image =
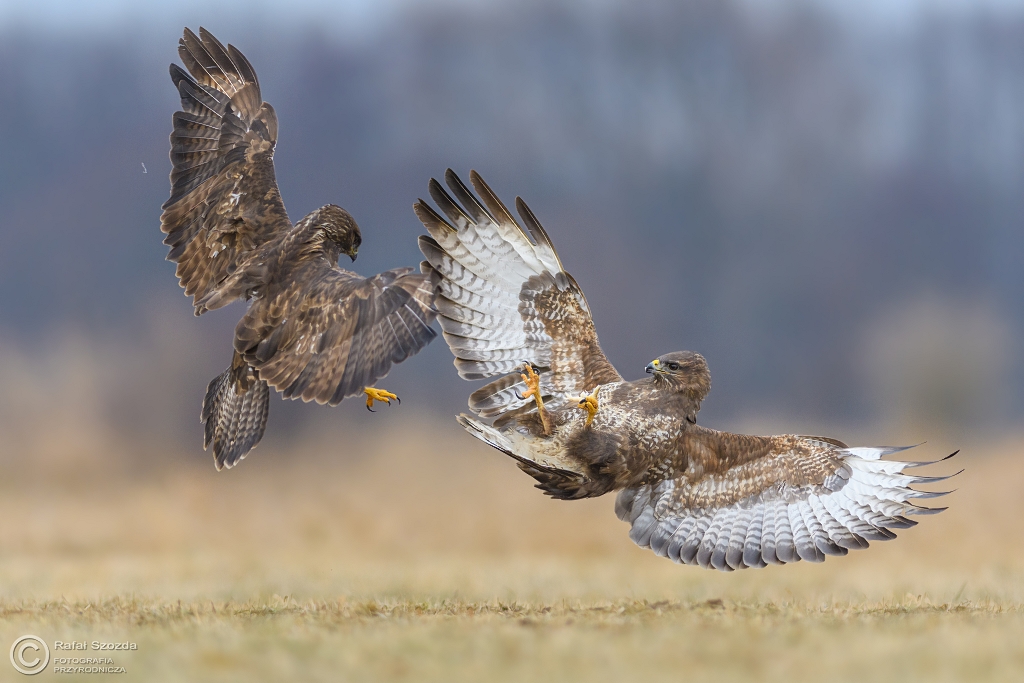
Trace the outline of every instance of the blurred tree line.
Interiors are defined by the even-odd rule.
[[[627,377],[639,376],[646,361],[669,350],[692,348],[708,357],[715,385],[702,420],[802,416],[807,424],[892,418],[955,425],[1012,421],[1024,411],[1021,328],[1024,317],[1024,10],[919,12],[900,22],[861,20],[818,3],[788,2],[769,10],[744,2],[528,2],[408,8],[356,40],[321,28],[213,21],[206,28],[246,52],[279,116],[278,179],[293,220],[327,201],[345,205],[363,226],[364,244],[355,268],[364,274],[419,261],[412,204],[446,168],[479,170],[509,205],[521,194],[549,230],[567,266],[586,290],[606,352]],[[195,322],[164,258],[157,218],[168,191],[167,137],[177,101],[165,68],[175,55],[180,26],[139,25],[135,30],[73,34],[0,28],[0,346],[62,359],[70,338],[133,353],[101,353],[113,403],[123,408],[170,380],[174,394],[160,410],[194,421],[204,383],[226,364],[237,306]],[[442,410],[460,409],[471,386],[457,381],[441,341],[400,371],[414,396],[439,395]],[[296,420],[299,410],[272,408]]]

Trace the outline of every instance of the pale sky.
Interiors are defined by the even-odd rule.
[[[490,6],[515,0],[291,0],[284,2],[269,0],[176,0],[172,2],[157,2],[149,0],[0,0],[0,29],[21,28],[57,32],[82,33],[92,31],[104,32],[126,27],[178,25],[191,25],[201,21],[229,21],[234,17],[244,17],[243,21],[291,26],[318,25],[325,29],[354,37],[374,30],[385,24],[396,13],[411,6],[450,5],[471,7]],[[811,4],[820,4],[852,21],[863,20],[897,26],[910,23],[924,12],[954,13],[980,11],[1024,11],[1024,0],[806,0]],[[769,13],[793,3],[773,0],[743,0],[753,11]],[[603,6],[628,3],[628,0],[578,0],[584,4]]]
[[[127,26],[191,25],[201,21],[221,20],[228,21],[234,16],[241,17],[240,21],[302,26],[314,23],[330,30],[358,34],[374,30],[396,12],[413,5],[458,5],[491,4],[489,0],[292,0],[285,2],[266,0],[175,0],[171,2],[157,2],[150,0],[0,0],[0,29],[13,27],[60,32],[108,31]]]

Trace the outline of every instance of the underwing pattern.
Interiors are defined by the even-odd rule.
[[[420,270],[439,279],[437,307],[444,335],[462,378],[492,380],[469,397],[470,414],[457,419],[472,435],[513,458],[548,496],[573,500],[617,491],[616,515],[630,524],[633,542],[673,561],[726,571],[806,560],[814,562],[895,537],[893,530],[915,525],[913,517],[943,510],[919,505],[918,501],[943,495],[913,488],[948,478],[908,475],[904,470],[925,464],[881,459],[903,448],[852,448],[833,438],[795,435],[755,436],[716,431],[697,424],[697,414],[712,385],[706,359],[690,350],[662,355],[647,366],[648,378],[626,382],[602,353],[588,304],[575,279],[565,271],[546,231],[520,197],[516,201],[519,223],[476,172],[469,175],[475,194],[449,169],[445,176],[448,192],[434,179],[429,192],[440,213],[421,199],[414,208],[429,235],[419,238],[425,260]],[[550,429],[546,427],[520,368],[528,363],[536,373]],[[598,406],[591,420],[581,407],[588,393]]]

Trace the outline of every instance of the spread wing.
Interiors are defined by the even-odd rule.
[[[839,442],[817,437],[786,436],[766,439],[701,430],[703,444],[689,444],[687,449],[696,455],[716,451],[729,466],[698,475],[702,467],[690,467],[677,477],[621,490],[616,501],[617,517],[630,523],[633,541],[677,562],[729,570],[800,561],[823,562],[825,555],[844,555],[851,549],[866,548],[869,541],[895,538],[892,530],[916,525],[910,516],[936,513],[946,508],[918,507],[913,501],[946,495],[915,490],[911,485],[941,481],[949,477],[915,477],[902,473],[908,468],[929,464],[886,460],[880,458],[905,448],[849,448]]]
[[[361,392],[387,374],[392,364],[401,362],[421,349],[437,335],[430,326],[436,315],[432,309],[436,282],[434,276],[412,273],[410,268],[394,269],[369,278],[362,278],[320,259],[309,264],[284,286],[256,299],[236,328],[235,349],[250,364],[258,369],[260,377],[287,397],[337,405],[344,398]]]
[[[473,411],[485,417],[505,416],[524,407],[534,411],[534,402],[519,398],[527,390],[515,368],[528,361],[539,370],[542,394],[552,409],[570,399],[578,399],[581,391],[622,379],[601,351],[586,298],[572,276],[565,272],[546,232],[523,201],[517,197],[517,210],[528,231],[523,228],[475,171],[470,176],[479,200],[449,168],[444,178],[455,200],[432,178],[429,192],[447,221],[421,199],[414,209],[430,235],[420,237],[420,247],[426,259],[420,268],[439,275],[440,283],[436,305],[444,337],[454,355],[456,368],[464,379],[483,379],[507,374],[472,394],[469,404]]]
[[[167,259],[177,263],[176,274],[186,294],[198,302],[232,272],[245,254],[291,226],[276,183],[273,162],[278,123],[273,107],[262,101],[258,80],[248,60],[233,45],[226,48],[202,27],[198,37],[186,27],[179,45],[179,55],[189,73],[172,63],[170,74],[181,97],[182,110],[174,114],[170,157],[172,162],[171,195],[162,207],[161,228],[166,235],[164,243],[171,247]]]

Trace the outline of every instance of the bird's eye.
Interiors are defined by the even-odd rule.
[[[680,369],[678,363],[672,362],[673,363],[669,363],[669,369],[673,371]]]

